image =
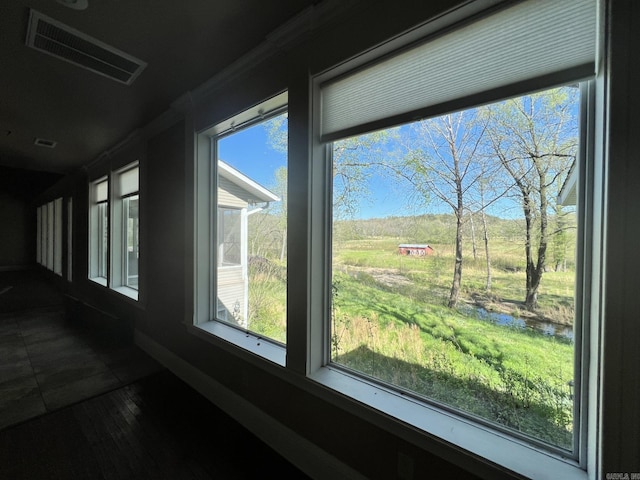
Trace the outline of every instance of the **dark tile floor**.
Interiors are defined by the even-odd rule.
[[[142,479],[164,480],[247,479],[275,478],[308,479],[306,475],[167,370],[163,370],[126,386],[0,431],[0,478],[13,480]]]
[[[130,383],[162,369],[160,365],[134,345],[120,342],[104,342],[90,330],[82,328],[81,320],[71,323],[67,321],[62,296],[42,277],[35,272],[0,273],[0,357],[0,429],[114,389]]]

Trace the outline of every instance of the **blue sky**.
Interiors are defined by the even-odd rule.
[[[277,151],[270,145],[266,128],[261,123],[223,137],[218,143],[218,152],[219,158],[229,164],[266,188],[272,188],[274,184],[274,172],[279,167],[288,165],[286,155]],[[424,206],[411,208],[408,196],[408,192],[395,182],[389,182],[388,177],[377,173],[371,177],[367,184],[368,195],[361,200],[356,218],[377,218],[391,216],[408,216],[426,213]],[[430,203],[428,213],[452,213],[448,207],[435,203]],[[491,214],[500,214],[494,210]]]
[[[224,161],[266,188],[274,187],[274,172],[279,167],[287,165],[287,158],[285,154],[276,151],[269,145],[267,131],[261,123],[223,137],[218,142],[218,158]]]
[[[288,165],[286,154],[278,151],[270,145],[268,131],[263,124],[257,124],[221,138],[218,143],[218,156],[223,160],[268,189],[273,189],[275,185],[274,173],[277,168]],[[453,213],[450,207],[434,199],[427,205],[417,198],[411,198],[411,190],[408,185],[380,171],[369,177],[365,187],[366,195],[363,195],[355,213],[355,218],[378,218],[390,216],[408,216],[429,213]],[[522,215],[519,202],[512,198],[504,198],[487,209],[488,214],[505,218],[516,218]],[[398,143],[383,148],[391,150],[398,147]],[[408,138],[402,133],[403,139]]]

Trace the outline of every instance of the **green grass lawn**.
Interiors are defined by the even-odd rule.
[[[435,255],[420,258],[398,255],[396,239],[368,239],[334,245],[334,294],[332,355],[335,362],[406,390],[506,426],[559,446],[570,448],[573,416],[570,382],[573,378],[573,345],[569,340],[541,334],[533,330],[502,326],[476,317],[471,300],[474,295],[486,295],[486,263],[484,257],[464,259],[460,308],[446,308],[453,273],[453,249],[451,245],[434,245]],[[493,255],[491,298],[511,306],[510,315],[520,316],[519,306],[525,296],[525,275],[521,247],[512,243],[497,244]],[[573,317],[574,272],[549,272],[544,274],[539,296],[538,316],[569,324]]]
[[[369,280],[342,273],[334,274],[335,298],[333,316],[332,357],[335,362],[407,390],[563,447],[571,447],[572,407],[569,382],[573,377],[573,346],[569,341],[541,334],[531,330],[496,325],[442,305],[428,303],[377,287]]]
[[[346,242],[334,246],[331,356],[334,362],[415,395],[421,396],[567,449],[571,448],[573,413],[570,383],[573,378],[574,346],[570,340],[542,334],[534,330],[498,325],[478,317],[472,299],[474,295],[485,295],[486,268],[483,257],[464,260],[460,308],[451,309],[446,306],[453,269],[453,250],[451,245],[434,245],[436,255],[420,258],[397,255],[397,240],[381,238]],[[286,339],[286,275],[284,266],[273,261],[267,270],[250,271],[250,310],[249,329],[281,342]],[[491,298],[512,308],[507,313],[517,315],[525,293],[522,248],[512,242],[494,245]],[[550,272],[544,273],[539,298],[539,315],[566,323],[573,319],[574,272]]]

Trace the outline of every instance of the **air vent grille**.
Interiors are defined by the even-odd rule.
[[[26,42],[27,45],[35,49],[128,85],[132,83],[145,67],[146,63],[50,18],[34,10],[31,10]]]
[[[51,140],[40,138],[35,138],[33,143],[37,146],[48,148],[55,148],[57,144],[57,142]]]

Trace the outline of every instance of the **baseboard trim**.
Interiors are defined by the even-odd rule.
[[[0,272],[24,271],[35,270],[35,267],[31,265],[9,265],[7,266],[0,266]]]
[[[333,456],[271,417],[240,396],[231,391],[148,336],[136,329],[134,333],[135,343],[143,350],[233,418],[302,471],[314,479],[335,479],[364,480],[365,477]]]

